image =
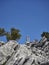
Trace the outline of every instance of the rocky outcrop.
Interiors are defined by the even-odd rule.
[[[28,43],[24,44],[19,44],[15,41],[14,40],[7,42],[7,43],[0,47],[0,65],[49,65],[49,41],[47,41],[47,40],[43,42],[43,41],[43,39],[41,43],[41,41],[37,43],[35,42]],[[43,46],[41,46],[42,44],[43,43]]]

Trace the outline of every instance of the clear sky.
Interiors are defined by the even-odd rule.
[[[49,33],[49,0],[0,0],[0,27],[5,28],[7,32],[8,31],[9,31],[11,27],[14,27],[20,29],[22,36],[20,40],[20,43],[24,43],[27,35],[29,35],[31,39],[32,42],[34,39],[38,39],[39,41],[41,33],[44,31],[48,31]],[[6,41],[5,38],[0,38],[0,40]]]

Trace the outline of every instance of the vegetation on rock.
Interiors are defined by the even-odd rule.
[[[20,30],[18,29],[12,28],[11,27],[10,32],[6,32],[4,28],[0,28],[0,36],[6,36],[7,41],[12,40],[19,40],[21,37]]]
[[[5,31],[4,28],[0,28],[0,36],[4,36],[5,35]]]
[[[43,32],[41,35],[41,37],[45,36],[49,42],[49,32]]]

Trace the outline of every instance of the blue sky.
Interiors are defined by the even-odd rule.
[[[10,28],[13,27],[20,29],[22,36],[19,42],[22,43],[24,43],[26,39],[27,34],[29,36],[30,36],[31,41],[35,40],[33,39],[38,39],[39,41],[41,33],[44,31],[48,31],[49,33],[49,0],[0,0],[0,27],[4,28],[7,30],[5,31],[10,31]],[[0,40],[6,41],[6,39],[4,38],[0,38]]]

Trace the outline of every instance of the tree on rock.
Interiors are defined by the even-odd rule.
[[[5,36],[6,36],[7,41],[12,40],[11,37],[11,35],[8,31]]]
[[[7,41],[12,40],[19,40],[21,36],[20,31],[19,29],[11,28],[10,34],[9,32],[6,33],[6,37]]]
[[[41,35],[41,37],[44,37],[45,36],[49,42],[49,32],[43,32]]]
[[[0,36],[4,36],[5,34],[5,29],[4,28],[0,28]]]
[[[13,28],[11,28],[11,36],[13,40],[19,40],[21,36],[21,35],[20,32],[19,34],[20,30]]]
[[[21,37],[20,30],[15,28],[11,28],[10,31],[11,32],[7,32],[3,29],[5,28],[0,28],[0,36],[6,36],[7,41],[12,40],[17,40],[18,41]]]

